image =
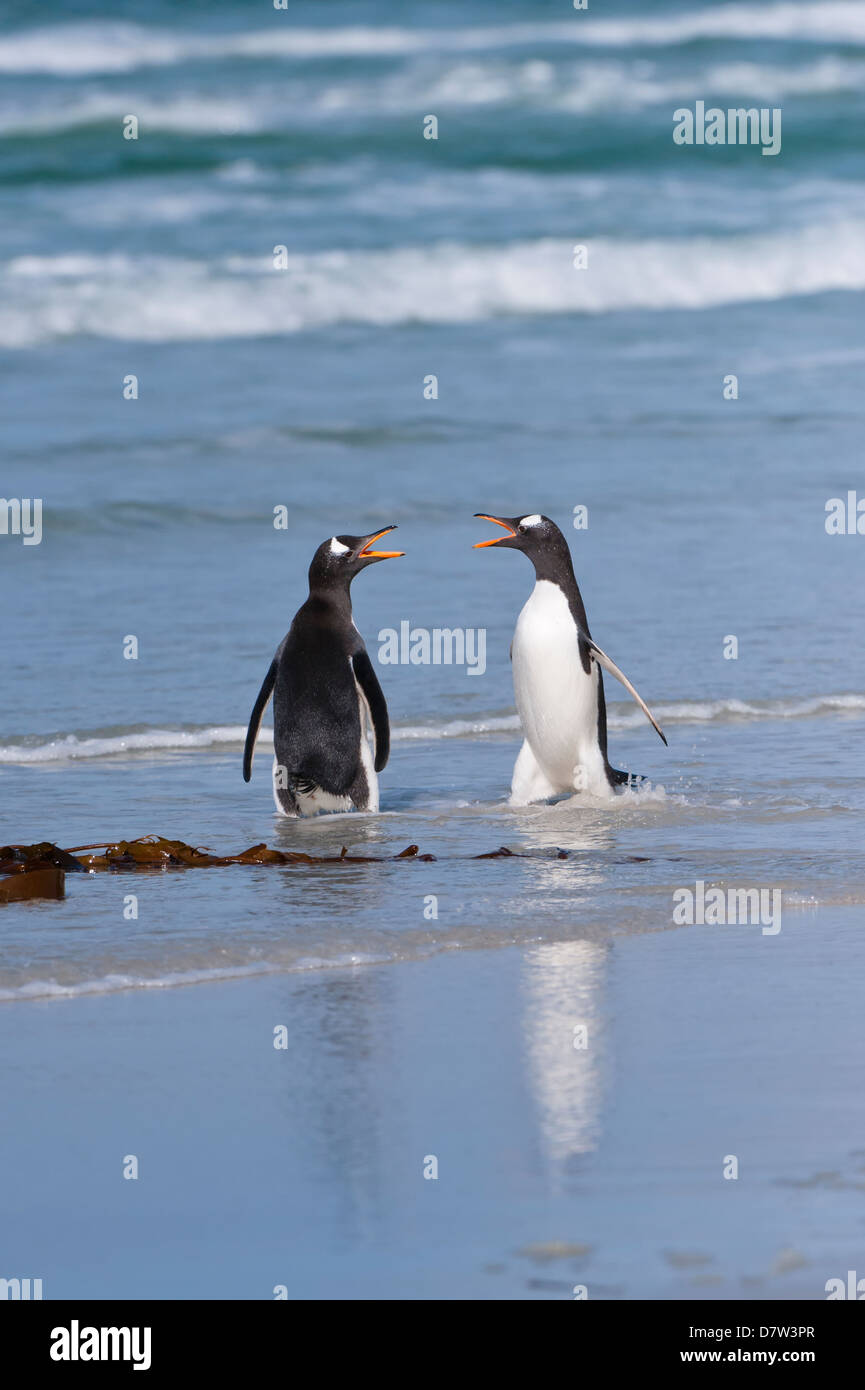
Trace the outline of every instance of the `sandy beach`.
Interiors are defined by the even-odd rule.
[[[865,935],[865,477],[862,470],[865,259],[865,0],[613,0],[578,11],[566,0],[295,0],[284,10],[243,0],[56,0],[52,7],[0,6],[0,492],[0,876],[17,876],[34,844],[81,852],[159,835],[193,847],[196,862],[66,864],[64,895],[23,901],[0,887],[0,1279],[42,1279],[45,1298],[234,1299],[825,1300],[828,1281],[865,1273]],[[276,699],[265,714],[250,782],[242,777],[246,725],[273,658],[306,596],[314,554],[361,556],[337,539],[388,534],[399,555],[354,576],[351,614],[388,707],[390,759],[380,769],[380,810],[297,821],[275,816],[271,770]],[[511,660],[515,631],[537,576],[528,548],[474,548],[494,531],[549,519],[563,536],[605,674],[609,762],[646,780],[616,796],[576,774],[601,767],[602,722],[573,591],[547,594]],[[313,639],[286,675],[316,708],[282,722],[339,755],[355,688]],[[527,729],[552,750],[559,801],[510,804],[512,772]],[[676,138],[684,109],[703,137],[724,116],[725,143]],[[663,744],[608,664],[624,672],[664,732]],[[317,718],[338,685],[349,692],[337,722]],[[751,108],[762,145],[733,138]],[[283,857],[237,862],[263,843]]]
[[[0,1009],[4,1110],[0,1165],[5,1176],[4,1255],[7,1265],[43,1278],[45,1297],[269,1299],[283,1285],[289,1298],[572,1299],[581,1284],[589,1298],[821,1298],[826,1280],[857,1266],[865,1222],[865,1144],[855,1153],[844,1121],[863,1087],[858,978],[865,952],[856,909],[789,914],[778,937],[764,939],[751,928],[687,928],[615,941],[574,941],[494,951],[460,951],[429,960],[6,1006]],[[738,1179],[722,1177],[728,1155],[738,1157]],[[574,1049],[574,1027],[587,1027],[588,1047]],[[122,1176],[129,1155],[138,1158],[138,1179]],[[287,1047],[274,1049],[274,1029],[285,1025]],[[438,1160],[438,1178],[424,1178],[430,1156]]]

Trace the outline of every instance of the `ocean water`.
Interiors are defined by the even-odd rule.
[[[826,501],[863,494],[865,4],[852,0],[596,4],[580,14],[562,0],[265,4],[59,1],[37,18],[29,4],[0,5],[0,405],[3,496],[43,499],[42,544],[0,535],[0,842],[84,845],[157,833],[230,854],[258,842],[318,854],[394,855],[412,842],[435,860],[67,876],[66,900],[0,908],[0,994],[7,1020],[34,999],[33,1058],[87,995],[158,1000],[172,1048],[196,985],[266,975],[318,1018],[305,981],[332,980],[412,1019],[423,1005],[428,960],[467,1019],[487,962],[522,952],[523,1063],[539,1123],[537,1145],[552,1165],[585,1167],[604,1133],[591,1222],[621,1253],[603,1271],[610,1288],[652,1289],[633,1243],[696,1218],[698,1186],[679,1204],[674,1154],[655,1150],[649,1177],[632,1162],[660,1112],[677,1116],[667,1142],[691,1151],[690,1114],[719,1095],[723,1125],[706,1124],[712,1154],[754,1131],[766,1181],[809,1183],[808,1171],[844,1166],[814,1135],[857,1136],[861,1033],[850,977],[864,900],[865,539],[826,534]],[[463,628],[486,632],[486,666],[378,665],[393,727],[379,813],[290,822],[274,815],[266,728],[250,786],[241,781],[242,738],[259,683],[300,602],[311,553],[324,538],[394,524],[405,558],[371,568],[354,583],[355,618],[375,662],[386,628]],[[506,804],[519,739],[507,648],[533,573],[522,555],[471,548],[491,530],[472,513],[550,514],[568,535],[594,636],[635,683],[667,732],[668,749],[608,677],[611,761],[648,777],[646,789],[603,802],[584,797],[516,810]],[[784,921],[777,937],[753,925],[676,938],[673,893],[697,884],[778,890]],[[862,1223],[855,1181],[816,1213],[766,1189],[737,1206],[737,1241],[763,1216],[777,1246],[809,1237],[826,1251]],[[675,146],[672,111],[695,103],[782,108],[782,151]],[[604,1029],[604,1095],[592,1068],[573,1077],[551,1049],[577,1016]],[[506,1131],[517,1144],[524,1110],[489,1074],[496,1109],[477,1183]],[[641,1060],[642,1012],[668,1020],[665,1057],[686,1046],[683,1075]],[[518,1014],[514,965],[483,1016],[504,1037]],[[349,1163],[358,1137],[347,1118],[316,1116]],[[639,1205],[660,1176],[673,1183],[660,1216]],[[468,1065],[453,1040],[429,1074]],[[322,1054],[321,1094],[338,1095],[342,1081]],[[719,1247],[729,1218],[715,1195],[709,1225]],[[382,994],[365,965],[405,972]],[[427,1000],[427,1027],[445,1039],[449,1020]],[[734,1039],[735,1088],[727,1090],[725,1035]],[[139,117],[138,140],[122,138],[125,116]],[[585,244],[590,266],[574,270],[573,246]],[[427,115],[438,116],[438,140],[422,138]],[[328,1296],[333,1271],[309,1277]],[[437,1295],[462,1287],[443,1273]],[[504,845],[513,857],[475,859]]]
[[[4,840],[75,845],[158,832],[229,853],[263,840],[283,847],[392,854],[413,841],[437,863],[211,871],[138,877],[138,923],[122,917],[126,878],[69,878],[66,902],[4,911],[3,999],[435,953],[444,949],[668,928],[672,889],[700,880],[780,887],[788,904],[863,902],[863,539],[825,533],[825,501],[861,486],[865,192],[861,178],[865,4],[612,5],[579,15],[558,4],[353,4],[256,11],[240,5],[58,5],[38,27],[25,7],[3,6],[0,125],[0,349],[5,495],[43,499],[42,544],[2,536],[4,672],[0,692],[0,773]],[[378,815],[286,824],[273,815],[266,732],[249,788],[240,779],[242,733],[262,675],[305,592],[307,561],[322,538],[395,522],[406,558],[365,572],[354,585],[355,617],[375,660],[386,627],[485,629],[486,666],[381,665],[395,739]],[[514,812],[505,803],[519,738],[508,664],[510,634],[533,577],[524,557],[470,548],[488,530],[477,511],[551,514],[569,536],[593,631],[650,702],[670,737],[668,750],[607,678],[613,760],[651,778],[650,790],[602,805],[581,799]],[[783,151],[675,146],[671,110],[696,101],[782,106]],[[527,857],[479,863],[470,857],[502,845]],[[576,243],[589,246],[589,270],[571,266]],[[121,138],[125,115],[139,116],[139,139]],[[427,113],[439,117],[439,139],[422,138]],[[738,376],[739,399],[723,399],[726,374]],[[123,399],[126,375],[138,377],[139,399]],[[138,660],[123,659],[125,636],[138,637]],[[438,919],[422,915],[428,893],[439,896]],[[588,529],[572,528],[575,507],[588,507]],[[286,247],[288,268],[273,269],[274,246]]]

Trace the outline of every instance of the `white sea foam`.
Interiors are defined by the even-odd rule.
[[[144,88],[125,91],[52,92],[25,105],[18,99],[0,104],[0,136],[64,132],[94,125],[117,124],[119,108],[136,114],[144,130],[211,135],[255,134],[293,127],[311,117],[318,121],[347,112],[398,114],[429,108],[500,106],[584,114],[643,109],[666,104],[672,108],[696,98],[779,101],[787,97],[860,92],[865,84],[865,62],[829,54],[803,64],[785,65],[748,61],[696,66],[688,77],[673,76],[646,59],[622,61],[594,57],[589,61],[518,60],[485,54],[481,57],[461,59],[434,72],[408,64],[387,75],[369,73],[332,82],[311,81],[307,74],[228,93],[180,92],[158,98]]]
[[[776,102],[785,97],[801,95],[827,95],[846,92],[861,92],[865,83],[865,67],[861,60],[844,59],[834,55],[823,57],[813,63],[790,67],[750,62],[720,64],[709,68],[699,80],[704,83],[703,91],[715,98],[728,95],[762,99],[762,103]]]
[[[234,58],[301,60],[340,57],[383,57],[435,52],[468,52],[509,47],[571,44],[590,47],[673,46],[704,39],[739,40],[771,39],[792,42],[865,44],[865,6],[858,0],[829,0],[811,5],[782,0],[767,4],[727,3],[696,11],[645,14],[614,18],[576,14],[565,20],[546,20],[489,26],[413,28],[394,26],[299,27],[277,15],[267,27],[216,34],[146,27],[132,22],[93,20],[6,33],[0,41],[0,72],[78,76],[96,73],[122,73],[148,67]]]
[[[16,986],[0,987],[0,1001],[23,1000],[38,998],[69,998],[87,995],[109,993],[127,989],[160,988],[270,973],[273,967],[258,965],[207,968],[173,972],[151,977],[142,976],[130,973],[109,973],[103,976],[68,984],[60,983],[53,979],[33,979]]]
[[[673,108],[698,97],[720,99],[729,96],[775,101],[785,97],[860,92],[865,84],[865,65],[862,60],[827,54],[809,62],[788,65],[747,61],[695,65],[688,75],[672,74],[658,62],[643,58],[624,61],[594,56],[588,61],[507,58],[500,55],[485,55],[444,66],[433,75],[408,64],[391,74],[344,79],[337,85],[322,83],[311,89],[304,83],[304,108],[320,115],[342,111],[416,111],[419,104],[433,110],[453,106],[512,106],[520,108],[606,114],[668,104]],[[279,115],[271,99],[260,115],[263,126],[271,127]]]
[[[865,226],[851,219],[771,234],[630,241],[599,237],[590,242],[591,274],[573,271],[571,244],[553,239],[492,245],[445,243],[371,251],[338,250],[289,255],[286,269],[274,270],[272,258],[231,257],[210,261],[68,253],[57,256],[20,256],[0,267],[0,345],[15,348],[80,334],[120,340],[173,341],[283,335],[345,322],[384,326],[413,323],[472,322],[504,315],[598,314],[629,309],[692,310],[736,302],[767,301],[834,290],[865,290]]]
[[[0,747],[0,764],[46,764],[134,754],[206,750],[228,746],[241,747],[245,739],[245,725],[219,725],[190,730],[155,729],[125,733],[74,732],[40,740],[35,735]],[[760,721],[855,715],[865,712],[865,694],[848,693],[749,701],[733,698],[677,701],[655,704],[654,711],[660,722],[670,725]],[[514,714],[394,726],[391,731],[392,742],[418,742],[519,732],[519,716]],[[608,705],[608,724],[611,729],[628,729],[643,726],[645,716],[630,704]],[[268,751],[272,743],[272,729],[262,727],[258,746]]]
[[[146,93],[126,93],[119,97],[116,93],[93,91],[80,96],[71,93],[59,102],[55,94],[50,102],[44,99],[25,105],[18,101],[4,103],[0,108],[0,135],[49,133],[54,136],[63,131],[110,123],[113,128],[117,126],[120,114],[133,111],[146,131],[172,131],[181,133],[244,134],[274,127],[273,105],[233,96],[179,95],[159,100]]]
[[[64,999],[134,990],[162,989],[262,976],[284,971],[291,973],[302,971],[341,968],[385,962],[392,958],[390,954],[352,953],[321,957],[311,956],[280,964],[260,963],[249,965],[207,966],[149,976],[128,972],[114,972],[68,984],[60,983],[53,979],[33,979],[16,986],[0,987],[0,1002],[22,1001],[36,999]]]
[[[303,955],[291,948],[281,957],[249,963],[212,964],[209,958],[177,970],[157,970],[152,974],[144,973],[137,967],[133,970],[106,970],[86,978],[66,982],[38,975],[19,983],[0,985],[0,1002],[24,1001],[36,999],[70,999],[130,990],[158,990],[265,976],[278,973],[292,974],[326,970],[337,970],[423,959],[445,950],[462,950],[467,943],[461,934],[436,932],[387,935],[377,934],[373,942],[367,934],[368,950],[328,950],[324,943],[320,953],[314,949]],[[511,943],[514,934],[505,928],[473,934],[470,945],[475,948]]]
[[[737,722],[811,718],[829,715],[857,714],[865,711],[865,694],[843,694],[758,701],[749,701],[733,698],[703,701],[682,701],[655,705],[654,712],[660,722],[672,724],[678,723]],[[610,729],[627,729],[639,727],[646,722],[641,711],[631,706],[623,706],[607,714]]]
[[[303,84],[299,96],[306,111],[324,115],[348,111],[416,111],[419,104],[432,109],[455,106],[513,106],[528,109],[565,110],[576,114],[641,109],[666,103],[675,108],[685,99],[738,97],[775,101],[788,97],[861,91],[865,81],[863,60],[826,55],[810,62],[787,65],[746,61],[696,66],[687,77],[670,73],[657,63],[641,59],[622,61],[592,57],[590,61],[504,58],[500,55],[485,55],[449,64],[432,75],[409,64],[391,74],[344,79],[338,84]],[[287,87],[279,104],[267,97],[260,108],[253,102],[247,109],[250,121],[262,128],[271,128],[283,109],[293,121],[291,86]],[[210,129],[222,114],[218,108],[211,117]],[[157,108],[152,119],[163,120]],[[175,119],[169,107],[166,120]]]
[[[29,738],[26,742],[0,747],[0,763],[35,764],[74,761],[101,757],[165,751],[179,751],[214,748],[223,745],[242,745],[246,735],[246,726],[211,726],[195,730],[154,729],[124,733],[84,735],[66,734],[40,742]],[[261,729],[260,741],[266,745],[272,738],[272,730]]]

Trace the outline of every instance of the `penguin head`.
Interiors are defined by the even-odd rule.
[[[318,588],[347,585],[356,574],[369,565],[383,559],[401,557],[405,552],[379,550],[373,549],[375,542],[396,528],[394,524],[374,533],[364,536],[339,535],[331,537],[320,545],[314,555],[309,572],[310,587]]]
[[[508,518],[476,513],[477,517],[490,521],[503,528],[507,534],[476,543],[474,548],[483,548],[495,545],[520,550],[537,563],[538,559],[563,552],[569,554],[564,536],[557,525],[549,518],[536,513],[518,517]]]

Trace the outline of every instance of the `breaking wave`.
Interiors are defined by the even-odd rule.
[[[246,725],[212,725],[188,729],[146,729],[79,732],[46,737],[28,735],[0,746],[0,764],[32,764],[66,762],[109,756],[218,749],[225,746],[242,747],[246,733]],[[852,693],[750,701],[733,698],[677,701],[655,704],[654,713],[664,725],[759,721],[855,715],[865,712],[865,694]],[[519,732],[520,724],[516,713],[392,727],[391,742],[415,742]],[[608,705],[608,722],[610,729],[628,729],[641,726],[645,716],[630,704]],[[261,750],[272,744],[272,729],[262,728],[259,741]]]
[[[479,321],[509,315],[596,314],[627,310],[695,310],[737,302],[768,301],[829,291],[865,289],[865,227],[855,218],[773,234],[627,241],[601,237],[588,241],[589,270],[574,271],[571,244],[554,238],[486,246],[447,242],[370,251],[337,250],[288,255],[284,269],[275,270],[271,255],[200,260],[146,256],[76,254],[19,256],[0,267],[0,346],[20,348],[75,335],[154,342],[277,336],[349,322],[376,326]]]
[[[390,26],[295,27],[277,15],[270,27],[208,35],[187,31],[153,28],[129,22],[85,21],[6,33],[0,40],[0,71],[11,74],[42,73],[61,76],[130,72],[140,68],[170,66],[181,63],[264,58],[292,61],[349,57],[383,57],[434,52],[469,52],[486,49],[569,44],[602,48],[675,46],[703,40],[779,40],[788,42],[865,44],[865,6],[856,0],[829,0],[819,4],[779,2],[767,4],[725,3],[700,11],[658,13],[614,18],[574,15],[567,20],[482,26],[413,28]]]

